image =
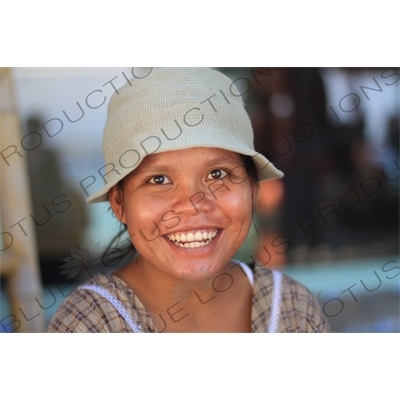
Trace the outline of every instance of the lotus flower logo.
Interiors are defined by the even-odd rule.
[[[71,255],[61,260],[66,264],[59,266],[62,270],[60,273],[62,275],[66,275],[66,279],[71,279],[77,276],[81,269],[85,267],[93,266],[101,262],[102,256],[100,251],[95,251],[92,249],[88,249],[86,245],[80,247],[71,247]],[[100,242],[97,242],[94,246],[96,250],[99,248]]]

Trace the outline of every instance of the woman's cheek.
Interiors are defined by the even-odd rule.
[[[231,185],[230,190],[226,194],[225,202],[233,207],[235,207],[245,212],[249,209],[251,210],[252,206],[252,194],[251,190],[248,185],[240,184],[242,185]]]
[[[145,201],[139,198],[138,199],[134,199],[130,202],[129,209],[127,213],[127,224],[130,231],[139,232],[140,230],[152,232],[155,228],[155,225],[159,225],[160,218],[158,214],[160,210],[160,205],[149,200]]]

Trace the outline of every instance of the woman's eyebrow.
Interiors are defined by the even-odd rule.
[[[142,173],[155,172],[170,170],[173,166],[173,164],[171,163],[167,163],[161,162],[159,163],[152,163],[148,165],[146,165],[143,163],[141,167],[142,167],[140,172]]]
[[[236,159],[228,157],[217,157],[206,162],[205,165],[208,166],[216,165],[221,164],[228,164],[241,165],[242,163],[240,159]]]
[[[221,168],[226,167],[232,170],[236,169],[238,167],[244,167],[243,163],[241,159],[227,158],[222,157],[220,158],[216,158],[205,163],[204,166],[206,168],[213,168],[211,167],[217,168]]]

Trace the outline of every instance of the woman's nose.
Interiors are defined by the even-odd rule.
[[[176,213],[187,213],[194,214],[202,212],[209,212],[213,210],[215,206],[215,199],[213,195],[212,191],[210,191],[207,185],[203,184],[199,184],[192,181],[187,183],[179,185],[179,188],[177,188],[176,196],[173,203],[173,208]]]

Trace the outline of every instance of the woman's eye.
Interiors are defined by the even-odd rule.
[[[213,170],[208,174],[206,179],[209,180],[213,179],[213,180],[217,179],[221,179],[225,177],[228,173],[224,170],[220,169],[216,169],[214,170]]]
[[[171,183],[171,180],[165,176],[161,175],[157,176],[155,176],[151,178],[148,182],[153,184],[160,185],[167,184]]]

